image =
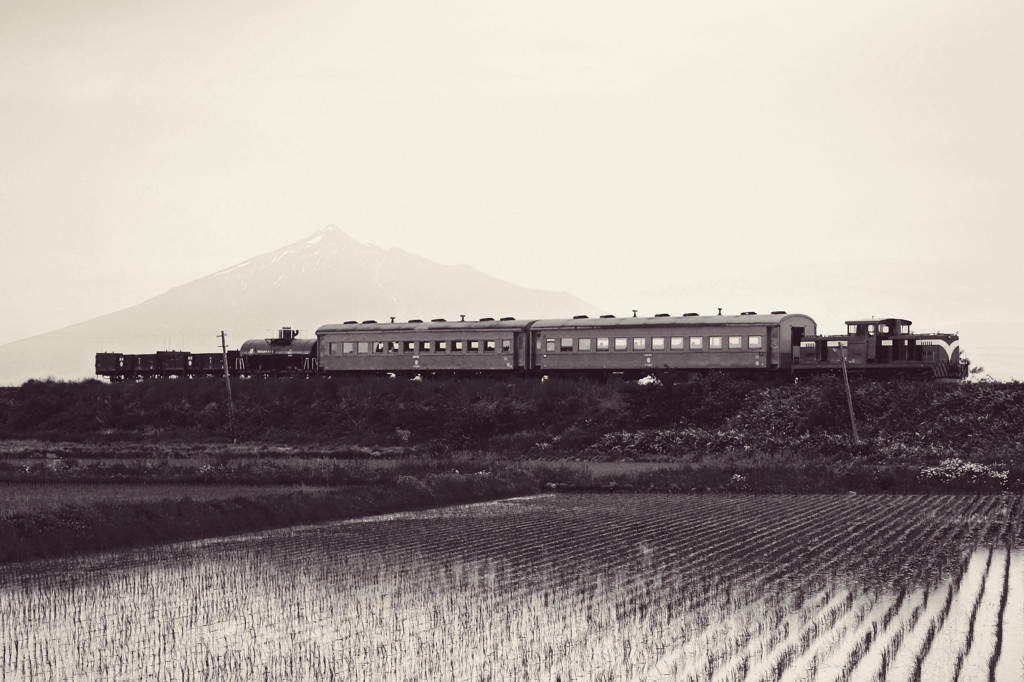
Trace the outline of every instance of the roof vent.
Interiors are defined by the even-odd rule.
[[[654,316],[657,318],[659,318],[670,317],[671,315],[667,313],[659,313]]]
[[[412,324],[418,323],[422,323],[424,321],[420,319],[412,319],[408,321],[408,322]]]
[[[479,322],[487,322],[494,321],[495,318],[491,317],[483,317],[485,318],[480,318]]]
[[[693,312],[688,312],[683,315],[683,317],[690,317],[699,316],[699,313]]]
[[[588,315],[576,315],[572,317],[574,318],[572,319],[588,319]]]
[[[361,323],[366,324],[375,324],[377,323],[376,320],[365,320]]]
[[[434,318],[436,319],[432,319],[431,322],[446,322],[446,319],[444,318]]]
[[[345,321],[344,324],[358,324],[358,321],[354,320],[347,320],[349,321]]]
[[[746,312],[741,312],[741,315],[744,316],[756,315],[757,313],[753,311],[744,311]]]
[[[516,319],[515,317],[502,317],[501,316],[500,321],[512,321]]]
[[[599,316],[603,319],[606,319],[615,318],[615,315],[609,314],[605,314],[607,315],[603,315]]]
[[[776,310],[771,312],[771,314],[776,315],[782,315],[787,314],[786,311],[782,310]]]

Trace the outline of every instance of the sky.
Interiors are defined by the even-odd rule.
[[[998,379],[1024,379],[1024,322],[1013,318],[1022,289],[1016,270],[1024,242],[1024,2],[1005,0],[970,5],[949,0],[847,3],[794,0],[719,3],[643,0],[630,3],[328,0],[141,3],[124,0],[5,0],[0,9],[0,344],[46,332],[132,305],[335,224],[358,241],[409,251],[441,263],[466,264],[516,284],[570,293],[618,315],[782,309],[810,314],[825,332],[838,333],[846,319],[882,314],[910,318],[919,331],[959,331],[968,354]]]

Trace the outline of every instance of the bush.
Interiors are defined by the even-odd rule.
[[[953,487],[957,489],[962,489],[966,487],[976,487],[986,489],[1002,489],[1007,487],[1009,476],[1007,470],[1001,470],[979,463],[965,461],[959,458],[950,458],[942,461],[938,466],[923,468],[918,476],[922,481],[945,487]]]

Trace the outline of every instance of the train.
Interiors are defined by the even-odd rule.
[[[164,350],[151,354],[96,353],[96,375],[114,381],[227,375],[242,378],[289,377],[346,377],[364,375],[406,377],[495,375],[620,377],[631,379],[663,375],[683,376],[712,372],[787,380],[845,371],[854,376],[919,380],[962,380],[968,376],[969,363],[961,351],[957,333],[912,333],[910,320],[894,317],[847,320],[847,334],[818,336],[816,323],[810,316],[779,311],[715,315],[689,313],[679,316],[659,314],[652,317],[578,316],[568,319],[519,320],[512,317],[398,322],[350,321],[318,327],[313,338],[299,338],[298,330],[283,326],[274,338],[246,340],[239,349],[214,354]]]

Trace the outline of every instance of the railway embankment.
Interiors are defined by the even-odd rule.
[[[223,382],[162,380],[137,384],[34,382],[0,392],[0,562],[203,537],[546,491],[584,490],[700,493],[879,492],[1020,494],[1024,486],[1024,386],[1017,383],[854,383],[852,393],[858,440],[854,440],[844,387],[835,379],[783,386],[711,376],[685,382],[651,384],[472,380],[411,382],[381,378],[347,382],[327,380],[238,381],[234,384],[235,444],[231,441]]]

